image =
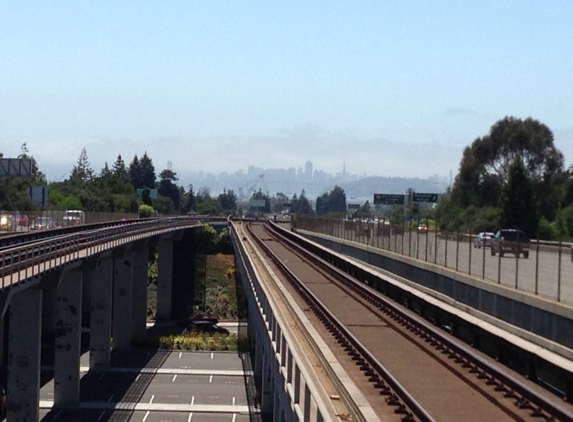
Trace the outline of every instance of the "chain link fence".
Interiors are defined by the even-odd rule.
[[[394,220],[362,221],[297,215],[294,222],[297,229],[324,234],[347,241],[359,243],[446,268],[535,295],[541,296],[561,302],[573,303],[573,279],[571,275],[573,264],[573,251],[571,243],[531,241],[527,259],[522,255],[517,256],[497,253],[493,256],[490,245],[482,246],[476,239],[476,233],[443,233],[424,226],[417,221],[404,221],[397,225]]]

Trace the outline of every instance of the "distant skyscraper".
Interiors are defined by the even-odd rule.
[[[305,164],[305,173],[307,180],[312,180],[313,170],[313,165],[311,161],[307,161]]]

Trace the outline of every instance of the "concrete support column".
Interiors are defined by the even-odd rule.
[[[133,300],[132,271],[131,252],[127,252],[122,255],[114,258],[113,302],[112,325],[112,348],[115,350],[127,350],[131,347],[132,332]]]
[[[272,412],[273,406],[273,358],[273,351],[272,347],[267,347],[264,354],[263,361],[263,368],[261,384],[261,411],[264,413],[268,413]]]
[[[72,270],[63,273],[57,289],[56,304],[56,327],[54,373],[54,402],[55,406],[75,405],[79,404],[80,390],[80,361],[82,292],[83,274],[81,270]]]
[[[43,291],[42,296],[42,338],[52,337],[56,329],[56,303],[57,287],[63,271],[56,271],[42,276],[41,286]]]
[[[254,335],[255,339],[254,349],[255,351],[255,356],[254,371],[256,377],[261,377],[263,365],[263,355],[264,339],[257,328]]]
[[[173,241],[161,239],[158,245],[158,270],[157,293],[157,319],[171,319],[172,295],[173,256]]]
[[[5,328],[6,320],[3,315],[0,318],[0,365],[4,365],[5,361],[5,356],[7,355],[4,350],[5,344],[4,338],[5,334]]]
[[[101,258],[92,275],[90,318],[90,370],[104,370],[110,367],[111,353],[111,325],[112,303],[113,269],[113,260],[110,258]]]
[[[7,398],[8,416],[8,421],[39,421],[39,413],[40,365],[42,290],[37,288],[29,288],[17,293],[12,297],[10,305],[10,329],[8,372],[8,389],[10,393]]]
[[[147,296],[148,274],[148,267],[149,249],[146,242],[141,245],[137,245],[132,252],[132,281],[133,293],[132,316],[132,330],[133,340],[141,339],[145,338],[147,317]]]

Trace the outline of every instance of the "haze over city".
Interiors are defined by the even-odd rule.
[[[573,48],[570,20],[573,10],[572,2],[552,0],[545,2],[484,1],[472,5],[453,1],[422,2],[335,1],[313,3],[294,1],[286,3],[234,2],[69,1],[53,3],[0,1],[2,76],[0,83],[0,151],[7,157],[17,157],[23,142],[50,182],[68,177],[84,146],[96,173],[121,155],[127,163],[147,152],[159,173],[170,161],[183,186],[190,183],[192,173],[247,172],[250,165],[260,168],[302,168],[310,160],[315,168],[334,175],[344,168],[349,174],[429,178],[436,174],[445,179],[457,172],[463,149],[478,137],[486,135],[493,123],[506,116],[537,119],[553,130],[556,147],[564,154],[567,167],[573,163]]]

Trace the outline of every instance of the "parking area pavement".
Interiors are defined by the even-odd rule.
[[[47,380],[40,390],[40,421],[135,421],[148,422],[152,421],[219,422],[264,421],[254,403],[255,390],[253,373],[250,369],[250,359],[247,354],[231,352],[135,351],[116,353],[112,356],[112,368],[104,372],[88,372],[88,354],[82,355],[81,402],[78,409],[53,409],[53,380],[50,376],[51,367],[43,368],[42,373]]]

